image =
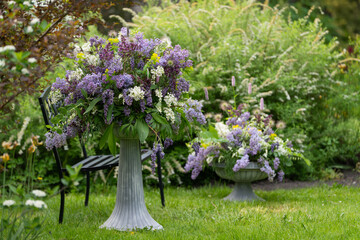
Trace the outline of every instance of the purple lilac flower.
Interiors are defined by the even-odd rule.
[[[125,106],[124,109],[124,114],[125,116],[129,116],[131,112],[130,108],[127,106]]]
[[[161,144],[155,144],[154,142],[153,147],[151,157],[152,162],[151,160],[152,173],[154,174],[155,172],[156,163],[157,155],[158,151],[160,154],[160,159],[163,159],[165,155],[165,153],[163,151]]]
[[[270,167],[269,162],[265,160],[264,162],[264,166],[260,168],[261,171],[266,173],[268,175],[268,179],[271,183],[272,182],[275,176],[275,171]]]
[[[128,89],[124,89],[123,92],[123,97],[125,101],[125,103],[129,106],[131,106],[133,102],[133,98],[127,95]]]
[[[152,101],[152,99],[151,90],[147,90],[149,91],[145,91],[145,95],[146,103],[147,106],[151,107],[153,106]]]
[[[100,46],[106,42],[103,38],[100,38],[97,36],[93,37],[92,36],[89,40],[91,48],[93,46],[97,47]]]
[[[139,101],[141,113],[142,112],[146,111],[145,110],[145,102],[143,99]]]
[[[80,95],[76,98],[79,98],[81,95],[82,97],[81,90],[82,89],[83,89],[91,96],[93,96],[101,93],[102,91],[102,80],[103,80],[101,72],[96,74],[94,73],[92,74],[88,74],[77,84],[76,89],[76,95]]]
[[[216,152],[216,148],[214,146],[210,146],[205,149],[206,148],[201,148],[200,147],[199,152],[197,155],[193,154],[189,155],[188,158],[187,162],[184,168],[186,172],[188,172],[192,169],[192,173],[191,177],[194,181],[199,174],[201,172],[203,163],[207,156],[211,154]]]
[[[79,117],[77,116],[75,116],[69,123],[66,128],[66,136],[69,138],[73,138],[78,135],[78,134],[81,130],[81,126]]]
[[[146,114],[145,118],[145,122],[149,124],[152,119],[153,118],[151,114],[147,113],[149,114]]]
[[[184,108],[185,115],[187,119],[189,122],[193,122],[194,121],[194,117],[200,124],[204,124],[206,123],[206,119],[202,112],[201,113],[202,105],[199,101],[195,100],[189,99],[185,105]]]
[[[110,76],[114,74],[116,72],[118,72],[122,70],[123,66],[121,59],[122,58],[116,57],[113,58],[105,62],[105,66],[107,70],[108,68],[108,73]]]
[[[174,94],[177,99],[179,99],[182,93],[190,91],[189,90],[190,85],[189,82],[184,79],[185,78],[180,77],[177,81],[176,86],[177,86],[175,91]]]
[[[285,174],[281,169],[278,173],[278,181],[281,182],[283,181],[283,178]]]
[[[164,142],[164,148],[166,149],[172,145],[173,145],[173,140],[169,138],[166,138]]]
[[[64,133],[60,134],[56,132],[47,132],[45,135],[46,139],[45,141],[45,145],[48,151],[52,150],[55,146],[55,148],[59,148],[65,145],[66,145],[66,134]]]
[[[200,145],[200,143],[198,142],[194,142],[192,146],[192,148],[193,148],[195,152],[195,156],[199,153]]]
[[[104,104],[104,112],[105,122],[106,124],[110,124],[112,121],[113,117],[111,117],[110,121],[107,121],[107,119],[108,109],[111,104],[113,104],[113,101],[114,93],[111,89],[107,89],[103,92],[102,96],[102,100]]]
[[[279,143],[276,142],[276,143],[271,144],[271,151],[274,152],[274,150],[278,148],[279,147]]]
[[[275,156],[274,163],[274,169],[277,170],[280,164],[280,159],[276,157]]]
[[[240,159],[237,160],[236,163],[233,168],[233,171],[236,172],[243,168],[244,168],[248,165],[250,161],[249,162],[249,157],[247,154],[245,155]]]
[[[287,147],[289,148],[293,148],[293,145],[291,141],[288,141],[286,144]]]
[[[122,36],[128,37],[129,35],[129,29],[126,27],[122,27],[120,32]]]
[[[275,132],[271,129],[273,128],[268,127],[270,128],[267,128],[264,132],[265,135],[270,135],[274,133]]]
[[[99,56],[100,60],[105,61],[109,61],[114,57],[114,53],[111,49],[113,44],[109,43],[104,47],[106,48],[100,48],[99,51]]]
[[[259,134],[260,132],[255,128],[253,127],[248,131],[251,136],[250,139],[250,144],[249,142],[251,152],[249,152],[253,155],[255,155],[261,150],[261,146],[260,141],[262,140]]]
[[[236,77],[232,76],[231,81],[232,86],[235,87],[235,78]]]
[[[241,147],[242,143],[241,140],[241,136],[243,132],[243,130],[239,128],[235,128],[237,129],[232,130],[226,137],[228,141],[232,144],[233,144],[238,147]]]
[[[56,77],[56,81],[52,86],[52,90],[58,89],[63,94],[69,94],[70,90],[70,85],[65,79],[57,78]]]

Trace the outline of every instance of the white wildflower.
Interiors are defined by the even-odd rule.
[[[28,7],[32,6],[29,1],[24,1],[23,4],[25,6],[30,6]]]
[[[206,160],[207,163],[210,164],[213,162],[214,157],[208,157]]]
[[[28,69],[27,68],[23,68],[21,71],[23,75],[24,74],[25,75],[30,73]]]
[[[173,109],[168,108],[164,108],[164,112],[167,120],[171,122],[173,125],[175,122],[175,115],[173,111],[171,110]]]
[[[43,191],[39,190],[33,190],[32,193],[37,197],[45,197],[46,195],[47,194]]]
[[[6,63],[5,65],[5,60],[0,60],[0,67],[5,67]]]
[[[75,56],[82,51],[81,50],[81,49],[79,45],[75,44],[74,47],[74,48],[73,52]]]
[[[35,201],[30,199],[26,201],[25,204],[27,206],[34,206]]]
[[[30,63],[36,63],[38,61],[34,58],[29,58],[28,61]]]
[[[0,47],[0,53],[7,51],[15,51],[16,50],[14,46],[12,45],[6,45],[8,46]]]
[[[45,208],[46,210],[47,206],[44,201],[39,200],[35,200],[33,203],[33,206],[40,209],[43,208]]]
[[[79,68],[74,71],[71,71],[70,75],[69,76],[69,81],[78,80],[80,80],[83,74],[83,71]]]
[[[6,200],[3,202],[3,206],[5,206],[9,207],[15,204],[16,202],[13,200]]]
[[[160,88],[155,90],[155,94],[159,99],[160,103],[161,101],[163,96],[162,93],[161,89]]]
[[[230,132],[230,131],[229,127],[225,124],[221,122],[217,122],[216,124],[215,122],[215,128],[219,136],[223,138],[227,138],[226,137]]]
[[[128,95],[133,98],[134,98],[135,101],[140,101],[138,100],[144,99],[144,95],[145,93],[139,86],[135,86],[134,88],[129,89],[129,93]]]
[[[279,147],[274,151],[277,153],[282,156],[284,156],[288,155],[288,151],[284,148],[284,146],[280,144]]]
[[[21,132],[18,132],[17,137],[17,141],[20,145],[21,143],[21,141],[24,134],[25,130],[27,127],[30,121],[30,117],[26,117],[24,120],[22,127],[20,131]]]
[[[25,29],[25,33],[28,33],[26,34],[31,33],[33,32],[33,30],[32,26],[27,26]]]
[[[91,48],[91,46],[90,42],[88,42],[84,44],[81,46],[81,49],[85,52],[90,52]]]
[[[4,19],[3,18],[3,15],[1,13],[0,15],[0,20]]]
[[[39,18],[36,17],[34,18],[30,21],[30,25],[34,25],[40,22]]]
[[[8,3],[9,7],[11,5],[15,5],[17,3],[14,1],[9,1]]]
[[[171,94],[167,94],[164,98],[165,103],[170,107],[173,105],[176,105],[177,101],[176,97],[172,94],[170,93]]]

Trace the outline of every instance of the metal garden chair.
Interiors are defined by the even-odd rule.
[[[109,169],[118,166],[118,156],[108,155],[102,155],[88,156],[84,145],[80,142],[84,158],[76,164],[72,166],[74,168],[82,164],[81,171],[86,174],[86,185],[85,202],[85,206],[88,206],[90,189],[90,172],[105,169]],[[55,102],[49,97],[51,87],[47,87],[38,99],[39,101],[45,123],[47,125],[52,126],[51,119],[58,114],[58,109],[63,105],[63,98]],[[59,223],[63,223],[63,219],[65,200],[65,195],[64,186],[61,181],[63,175],[66,170],[62,165],[61,159],[57,149],[55,147],[52,149],[55,158],[58,170],[60,191],[61,197],[59,219]],[[162,180],[161,173],[161,167],[160,158],[158,154],[157,158],[158,172],[159,185],[162,205],[165,206],[165,202],[164,197]],[[141,155],[141,162],[151,156],[152,151],[144,149]]]

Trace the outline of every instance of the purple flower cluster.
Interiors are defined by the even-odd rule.
[[[217,149],[213,146],[210,146],[206,148],[200,148],[198,154],[192,154],[188,156],[188,159],[186,164],[184,168],[186,172],[190,172],[188,171],[192,170],[192,174],[191,177],[193,180],[196,179],[196,178],[202,170],[203,163],[206,158],[211,154],[218,154],[218,153]]]
[[[165,155],[164,151],[163,153],[163,149],[161,145],[162,144],[158,144],[154,143],[153,146],[151,157],[151,162],[152,172],[154,175],[155,171],[157,156],[158,152],[161,160],[162,159],[163,159]]]
[[[166,149],[170,147],[172,144],[173,146],[173,140],[169,138],[166,138],[164,142],[164,148]]]
[[[265,159],[263,167],[260,168],[260,171],[265,172],[268,176],[269,181],[272,182],[275,176],[276,175],[274,170],[273,170],[269,164],[270,163],[266,160]]]
[[[60,148],[60,147],[65,145],[66,143],[66,134],[64,133],[60,134],[56,132],[47,132],[45,135],[46,138],[45,143],[46,148],[50,151],[51,150],[55,147],[56,148]]]
[[[185,115],[187,119],[189,122],[193,122],[194,120],[194,119],[201,124],[205,124],[206,123],[206,119],[201,110],[202,109],[202,105],[199,101],[195,100],[189,99],[185,105],[184,108]]]
[[[236,163],[233,168],[233,171],[236,172],[243,168],[244,168],[248,165],[250,161],[249,160],[249,155],[245,154],[247,155],[245,155],[240,159],[237,160]]]

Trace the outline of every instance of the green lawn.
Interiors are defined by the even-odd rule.
[[[196,189],[172,188],[165,189],[166,207],[161,207],[159,195],[157,189],[145,190],[145,200],[149,211],[153,218],[163,226],[165,230],[157,231],[151,231],[119,232],[115,230],[98,229],[99,227],[110,215],[115,202],[115,193],[108,195],[91,194],[89,207],[83,207],[84,194],[71,194],[66,197],[64,221],[62,225],[57,224],[59,205],[59,196],[53,198],[47,202],[49,207],[43,227],[44,232],[39,239],[188,239],[339,239],[360,239],[360,188],[343,187],[338,185],[331,187],[325,186],[303,189],[266,191],[255,191],[258,195],[266,200],[266,202],[232,202],[220,200],[232,190],[228,187],[222,186],[212,187],[204,187]]]

